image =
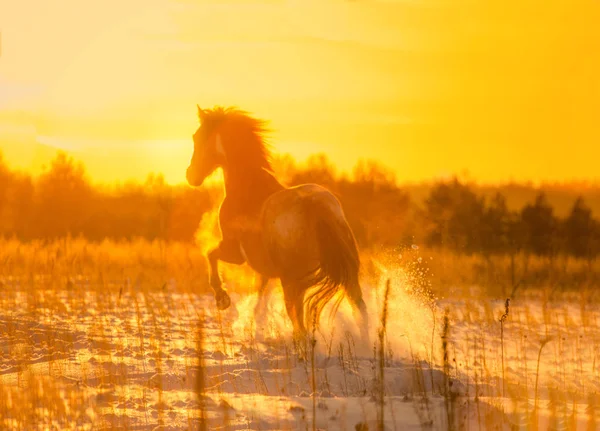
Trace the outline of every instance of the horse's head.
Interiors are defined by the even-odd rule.
[[[201,125],[193,135],[194,147],[194,153],[190,165],[187,170],[187,182],[193,186],[200,186],[208,176],[221,166],[226,172],[235,175],[251,175],[264,169],[271,171],[269,159],[270,154],[263,135],[266,131],[265,122],[252,117],[247,113],[232,107],[228,108],[218,107],[204,110],[198,107],[198,114]]]
[[[201,125],[193,135],[194,151],[191,161],[186,173],[186,177],[189,184],[193,186],[200,186],[209,175],[224,164],[225,160],[225,154],[221,134],[218,132],[220,120],[213,115],[209,117],[208,113],[198,106],[198,114]]]

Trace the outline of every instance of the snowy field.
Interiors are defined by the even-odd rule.
[[[179,279],[177,270],[167,281],[153,279],[152,270],[137,262],[137,278],[90,274],[91,261],[78,267],[88,275],[67,275],[65,265],[55,274],[36,274],[23,270],[18,276],[2,276],[0,287],[0,430],[72,429],[185,430],[237,430],[324,429],[328,430],[565,429],[600,429],[600,310],[589,292],[554,295],[539,290],[512,301],[501,332],[500,317],[506,312],[503,298],[488,298],[476,288],[449,289],[444,298],[432,298],[417,278],[424,276],[390,264],[363,275],[363,288],[370,312],[370,340],[362,340],[345,302],[333,320],[324,316],[322,328],[303,340],[293,340],[279,285],[273,283],[265,314],[254,316],[257,295],[252,293],[253,281],[247,270],[225,267],[224,272],[234,305],[225,312],[217,312],[211,294],[195,292]],[[387,279],[390,283],[387,322],[381,351],[383,297]],[[48,271],[48,261],[39,266]]]

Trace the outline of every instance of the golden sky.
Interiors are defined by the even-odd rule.
[[[0,60],[0,148],[13,166],[37,170],[54,147],[67,149],[84,162],[95,181],[143,179],[149,171],[163,172],[169,182],[182,182],[192,150],[191,136],[197,126],[195,106],[236,105],[272,122],[274,149],[301,159],[314,152],[326,153],[342,169],[348,170],[361,158],[377,159],[395,170],[400,181],[425,180],[466,171],[477,181],[600,179],[600,2],[596,0],[396,0],[203,1],[199,0],[110,0],[99,2],[75,0],[0,0],[1,55]]]

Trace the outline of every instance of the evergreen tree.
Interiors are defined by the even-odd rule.
[[[558,224],[553,212],[553,208],[548,203],[545,193],[541,192],[537,196],[534,203],[526,205],[521,212],[521,218],[525,232],[525,244],[528,250],[537,255],[546,255],[551,256],[555,253],[557,240],[556,236]]]
[[[471,189],[455,179],[451,184],[439,184],[433,188],[425,203],[425,217],[430,226],[427,242],[431,245],[447,246],[457,251],[466,252],[472,252],[481,251],[483,243],[484,205],[483,200],[475,195]]]
[[[489,207],[485,210],[483,223],[482,242],[483,251],[487,253],[491,253],[495,254],[506,253],[510,245],[510,240],[509,235],[512,218],[507,206],[505,197],[501,193],[497,192],[492,201]]]
[[[582,197],[578,197],[574,204],[570,213],[564,222],[565,245],[567,253],[577,257],[590,259],[594,253],[593,247],[594,243],[594,238],[596,227],[596,223],[593,218],[591,209],[585,203]]]

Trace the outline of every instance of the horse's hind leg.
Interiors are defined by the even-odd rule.
[[[301,282],[281,279],[284,295],[284,299],[287,311],[293,325],[294,331],[294,337],[303,337],[306,333],[306,329],[304,323],[304,298],[307,287]]]
[[[356,282],[346,288],[346,292],[353,310],[353,315],[360,330],[362,341],[367,344],[369,344],[369,319],[366,304],[363,299],[362,291],[359,283]]]
[[[254,317],[256,325],[256,335],[258,336],[260,333],[259,328],[265,327],[266,319],[266,313],[267,297],[268,293],[272,290],[272,286],[269,285],[269,278],[260,274],[260,279],[258,287],[258,296],[256,305],[254,311]]]

